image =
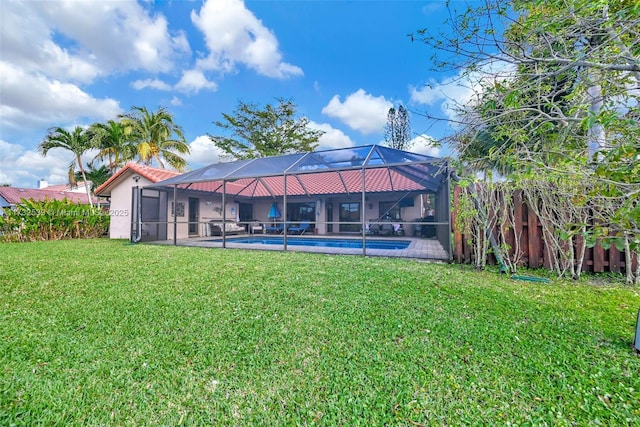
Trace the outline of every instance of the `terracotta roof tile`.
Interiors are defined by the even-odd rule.
[[[42,201],[46,199],[53,200],[61,200],[65,198],[70,201],[77,203],[87,204],[87,197],[86,193],[82,193],[66,191],[59,191],[47,189],[31,189],[11,187],[0,187],[0,196],[4,198],[11,205],[19,204],[22,199],[32,199],[36,201]]]
[[[147,166],[136,163],[128,163],[113,175],[104,183],[96,189],[95,194],[100,196],[103,192],[108,193],[112,184],[116,181],[123,175],[127,173],[137,174],[145,178],[154,183],[168,179],[181,174],[180,172]]]
[[[294,176],[289,176],[287,182],[287,194],[291,196],[311,194],[315,195],[326,194],[337,194],[344,193],[345,189],[351,193],[361,192],[362,184],[361,170],[348,170],[350,171],[313,173]],[[395,171],[386,168],[366,169],[366,191],[371,192],[410,191],[418,191],[425,190],[423,186]],[[282,196],[284,192],[283,178],[279,175],[257,179],[251,178],[240,179],[226,184],[226,194],[248,197],[263,197]],[[190,185],[185,184],[178,186],[195,190],[222,193],[222,181],[212,181],[208,182],[194,183]]]

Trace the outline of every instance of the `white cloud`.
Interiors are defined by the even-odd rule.
[[[19,145],[10,143],[0,139],[0,184],[14,184],[15,180],[15,170],[14,170],[17,159],[19,159],[23,152],[23,147]]]
[[[311,120],[308,125],[309,128],[320,130],[325,132],[319,139],[319,150],[351,147],[355,145],[352,139],[342,131],[333,127],[329,124],[325,123],[318,123]]]
[[[20,145],[10,143],[0,139],[0,165],[5,166],[15,162],[17,158],[21,155],[23,151],[23,147]]]
[[[200,135],[191,142],[189,144],[190,150],[190,154],[186,155],[185,158],[192,169],[198,168],[206,165],[223,161],[223,154],[213,143],[208,135]]]
[[[382,132],[387,119],[388,110],[393,106],[392,102],[387,100],[384,96],[375,97],[367,93],[362,89],[360,89],[346,97],[344,102],[341,101],[339,95],[335,95],[326,106],[322,109],[322,113],[330,117],[337,118],[353,129],[357,130],[364,134],[369,134],[377,132]]]
[[[434,157],[440,157],[441,153],[441,150],[437,143],[436,139],[426,134],[422,134],[417,136],[410,140],[411,151],[417,153],[426,155]]]
[[[457,110],[466,107],[478,98],[486,86],[491,84],[496,80],[500,80],[508,78],[512,75],[511,66],[505,62],[496,61],[486,65],[483,69],[468,73],[463,70],[458,75],[449,77],[440,81],[432,80],[421,88],[409,87],[411,102],[425,105],[429,107],[439,106],[446,117],[452,120],[458,119]]]
[[[182,101],[177,97],[175,96],[174,95],[170,101],[170,105],[175,106],[182,106]]]
[[[213,91],[217,90],[217,84],[208,80],[202,72],[198,70],[188,70],[183,72],[183,75],[179,82],[174,87],[175,89],[185,93],[191,94],[199,92],[202,89],[207,89]]]
[[[38,180],[43,179],[51,185],[68,183],[68,169],[71,162],[75,162],[75,156],[67,150],[55,148],[49,151],[46,157],[36,150],[30,150],[24,151],[23,147],[0,140],[0,183],[8,183],[15,187],[36,188]],[[84,165],[88,164],[97,155],[97,150],[90,150],[81,157]]]
[[[26,151],[19,145],[9,143],[5,141],[0,141],[0,182],[10,184],[15,187],[35,188],[39,179],[44,179],[51,183],[64,183],[68,181],[68,167],[73,155],[70,155],[62,150],[53,150],[45,157],[36,151],[32,150]]]
[[[262,75],[282,79],[303,74],[302,68],[283,62],[276,37],[252,12],[247,9],[242,0],[208,0],[202,6],[199,12],[192,11],[191,19],[194,24],[204,35],[209,55],[197,62],[197,68],[205,70],[214,70],[224,72],[229,72],[235,69],[236,64],[242,64]]]
[[[98,76],[108,74],[114,70],[132,70],[137,69],[155,72],[166,72],[173,69],[176,60],[185,54],[191,54],[188,42],[184,33],[169,34],[167,19],[161,14],[150,15],[136,0],[125,0],[105,2],[71,1],[51,1],[3,2],[0,23],[0,36],[3,41],[3,60],[12,62],[29,71],[36,71],[53,78],[84,82],[90,82]],[[61,39],[67,40],[64,48],[56,42]]]
[[[143,80],[137,80],[131,83],[133,88],[137,90],[141,90],[146,88],[150,88],[159,90],[163,91],[167,91],[171,90],[171,86],[164,82],[159,79],[145,79]]]
[[[112,99],[96,99],[91,96],[72,83],[66,83],[56,80],[51,80],[40,74],[28,73],[7,63],[0,61],[0,93],[2,93],[2,104],[0,108],[0,126],[16,129],[54,123],[68,123],[82,118],[95,119],[111,119],[121,112],[118,102]]]
[[[468,105],[476,93],[474,88],[470,85],[468,80],[461,80],[460,76],[445,79],[440,82],[433,81],[429,84],[419,89],[410,86],[411,100],[412,102],[425,105],[429,107],[438,106],[448,119],[455,120],[457,117],[456,107]]]
[[[3,61],[11,62],[20,68],[31,71],[38,71],[46,74],[53,78],[68,79],[81,82],[89,82],[102,73],[99,68],[89,57],[82,57],[58,46],[51,38],[55,31],[49,23],[46,15],[40,8],[50,2],[3,2],[0,17],[0,37],[2,41],[2,55]]]
[[[2,42],[2,60],[0,64],[0,91],[2,95],[0,110],[0,126],[7,129],[20,130],[23,134],[33,128],[90,120],[113,119],[121,110],[118,102],[109,98],[98,99],[92,96],[80,85],[94,82],[98,78],[118,71],[141,70],[153,72],[165,72],[173,70],[177,59],[191,52],[184,32],[169,34],[167,19],[161,14],[152,15],[144,6],[134,0],[100,2],[62,0],[58,1],[3,1],[0,17],[0,38]],[[168,90],[159,80],[140,80],[133,85]]]

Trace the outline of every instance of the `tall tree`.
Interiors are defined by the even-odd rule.
[[[389,108],[387,115],[387,122],[384,128],[384,137],[386,145],[393,148],[393,139],[395,134],[396,116],[396,110],[393,106]]]
[[[318,145],[318,141],[324,132],[309,128],[309,120],[305,117],[295,119],[296,106],[292,101],[277,97],[277,105],[268,104],[263,108],[257,105],[240,101],[233,114],[222,113],[223,120],[214,122],[216,126],[230,132],[233,137],[221,137],[209,135],[214,144],[228,157],[236,160],[265,157],[292,153],[307,152],[313,151]]]
[[[629,0],[615,0],[602,2],[551,0],[543,3],[530,0],[517,0],[510,2],[487,0],[481,7],[465,9],[461,14],[452,9],[447,27],[454,29],[453,33],[434,33],[428,29],[418,31],[414,39],[419,39],[434,48],[436,53],[431,58],[434,69],[463,70],[460,80],[471,80],[482,90],[471,103],[457,106],[463,130],[475,129],[482,132],[489,126],[500,133],[500,126],[510,126],[508,138],[515,143],[534,137],[538,144],[553,141],[548,136],[551,129],[557,138],[580,138],[584,146],[595,146],[591,153],[607,151],[611,146],[599,129],[612,118],[621,119],[627,107],[637,105],[640,82],[640,53],[637,42],[640,37],[640,12],[636,2]]]
[[[568,192],[560,199],[573,203],[583,204],[598,216],[598,224],[590,237],[614,235],[614,239],[622,239],[632,251],[640,251],[640,174],[632,172],[640,170],[640,125],[637,120],[640,103],[640,8],[635,0],[616,0],[596,1],[586,0],[510,1],[487,0],[478,8],[465,8],[460,14],[452,8],[446,32],[435,33],[430,29],[419,30],[413,37],[434,48],[433,67],[439,70],[463,70],[460,79],[472,81],[480,90],[472,101],[457,107],[460,131],[449,139],[462,158],[498,160],[511,171],[511,178],[527,186],[539,181],[544,187],[536,193],[544,195],[561,188]],[[572,230],[582,230],[573,219],[563,225]],[[494,162],[480,162],[476,164],[490,165]]]
[[[135,145],[135,150],[138,160],[146,165],[150,165],[153,160],[157,161],[160,167],[165,168],[165,163],[177,171],[183,171],[187,165],[186,160],[178,154],[189,154],[190,150],[184,138],[182,128],[174,122],[173,116],[163,107],[154,112],[149,112],[146,107],[139,107],[133,106],[131,112],[120,116],[127,139]]]
[[[411,138],[411,131],[410,120],[408,112],[403,105],[400,105],[397,110],[393,107],[390,108],[387,115],[387,122],[384,130],[384,134],[386,145],[392,148],[403,150],[408,150],[411,146],[410,142]]]
[[[94,191],[98,187],[108,180],[113,174],[111,169],[106,165],[95,166],[93,162],[89,162],[85,171],[85,175],[87,179],[91,182],[91,190]],[[81,172],[76,172],[76,180],[83,178]]]
[[[84,181],[89,205],[93,207],[90,190],[81,158],[82,155],[92,148],[90,138],[83,127],[76,126],[72,131],[68,131],[64,128],[58,127],[51,128],[43,141],[39,144],[38,149],[40,153],[44,156],[48,155],[49,150],[57,148],[67,150],[74,154],[74,159],[70,162],[69,169],[69,182],[71,186],[76,186],[75,171],[76,164],[78,166],[81,176]]]
[[[96,159],[107,159],[109,169],[113,172],[117,169],[123,166],[126,161],[133,160],[137,154],[136,148],[130,141],[126,133],[124,124],[120,121],[110,120],[105,123],[95,123],[89,127],[87,131],[90,137],[92,145],[100,151],[96,154]]]

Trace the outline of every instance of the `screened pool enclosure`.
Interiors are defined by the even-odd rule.
[[[213,164],[148,186],[133,188],[131,240],[207,247],[310,251],[316,252],[408,257],[449,260],[451,256],[451,235],[448,166],[447,160],[375,145],[302,153]]]

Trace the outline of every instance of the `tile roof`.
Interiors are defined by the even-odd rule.
[[[429,190],[433,191],[440,186],[442,175],[439,159],[379,146],[364,146],[351,149],[281,156],[216,164],[185,173],[145,166],[137,163],[129,163],[96,190],[96,195],[109,196],[113,188],[124,179],[137,174],[151,182],[150,187],[161,187],[172,188],[175,184],[179,188],[207,192],[222,193],[222,180],[226,179],[226,194],[252,198],[282,197],[284,193],[284,177],[272,172],[281,170],[283,166],[278,162],[299,160],[301,156],[311,155],[316,162],[308,167],[301,166],[296,173],[287,173],[287,195],[326,195],[362,192],[362,170],[365,174],[366,192],[421,191]],[[373,149],[379,155],[369,167],[363,169],[331,163],[325,169],[318,166],[319,159],[327,161],[333,158],[326,153],[338,152],[347,156],[354,150],[364,150],[368,152]],[[258,167],[253,163],[258,163],[264,175],[250,175],[234,174],[239,168],[251,165]]]
[[[105,196],[109,195],[111,189],[115,182],[119,180],[124,174],[137,174],[145,178],[154,183],[168,179],[181,174],[180,172],[147,166],[136,163],[128,163],[113,175],[104,183],[95,190],[95,195]]]
[[[247,197],[278,197],[284,194],[284,176],[292,177],[287,182],[287,194],[296,195],[355,193],[362,191],[362,172],[366,171],[366,192],[417,191],[437,191],[447,179],[448,169],[446,160],[376,145],[363,146],[313,152],[292,154],[212,164],[163,181],[149,184],[149,187],[161,187],[170,188],[176,185],[180,188],[199,189],[218,188],[222,179],[242,188],[236,192],[231,185],[227,185],[227,193]]]
[[[87,197],[86,193],[73,192],[69,191],[60,191],[53,189],[32,189],[12,187],[0,187],[0,196],[6,200],[11,205],[19,204],[22,199],[32,199],[35,201],[42,201],[46,199],[53,200],[61,200],[65,198],[70,201],[77,203],[87,204]]]
[[[287,195],[314,195],[352,193],[358,193],[362,191],[362,176],[360,170],[320,172],[287,177]],[[414,191],[423,191],[425,187],[394,170],[383,168],[365,170],[365,183],[367,192]],[[258,179],[250,178],[240,179],[232,183],[227,183],[226,190],[228,194],[249,197],[263,197],[282,196],[284,192],[284,181],[282,176],[272,176]],[[215,182],[197,183],[192,184],[189,188],[197,190],[222,192],[220,180]]]
[[[63,184],[49,185],[42,189],[46,190],[55,191],[70,191],[81,192],[82,194],[86,194],[84,187],[85,185],[84,181],[78,181],[75,187],[71,188],[69,184]],[[81,186],[82,187],[82,191],[78,191],[78,190]],[[90,182],[89,180],[89,184],[91,184]]]

